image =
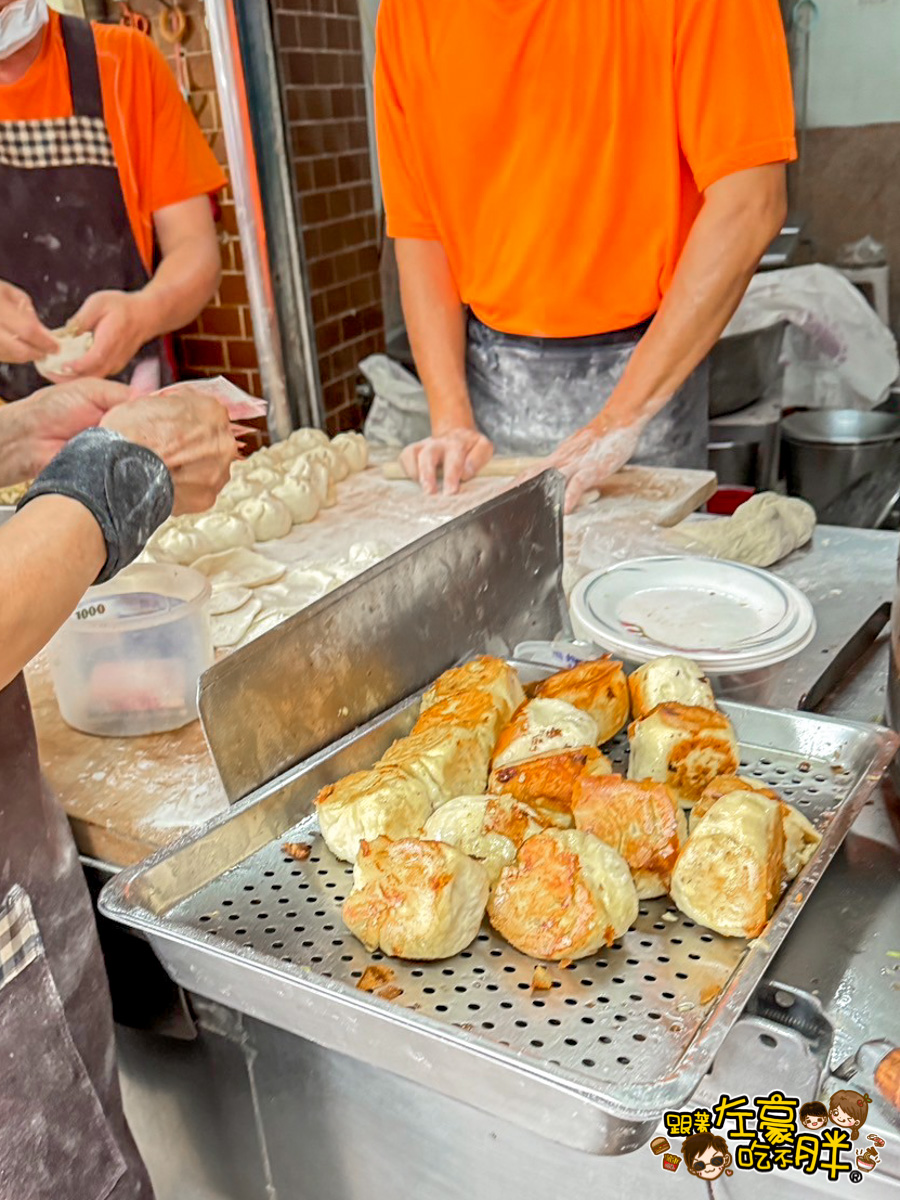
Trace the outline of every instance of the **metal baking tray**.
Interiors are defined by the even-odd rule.
[[[99,905],[108,916],[144,932],[175,981],[183,987],[323,1045],[388,1070],[576,1149],[596,1154],[628,1153],[650,1138],[662,1112],[683,1105],[696,1087],[897,748],[896,736],[878,727],[734,704],[721,704],[734,723],[742,748],[742,771],[772,787],[807,816],[823,835],[817,853],[784,895],[765,933],[753,942],[724,938],[693,924],[666,899],[641,903],[637,925],[608,950],[565,967],[550,965],[551,989],[532,990],[535,961],[515,951],[485,923],[475,942],[453,960],[409,964],[370,953],[342,926],[341,905],[351,887],[352,867],[333,858],[317,835],[313,798],[323,785],[375,762],[393,740],[409,731],[418,708],[418,694],[259,790],[224,816],[109,883]],[[403,994],[391,1003],[356,988],[372,961],[385,961]],[[280,849],[283,841],[312,842],[311,858],[297,863]],[[628,747],[622,735],[608,749],[615,764],[623,765]],[[531,667],[530,679],[547,673]]]

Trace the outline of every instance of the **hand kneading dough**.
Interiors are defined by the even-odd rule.
[[[503,871],[490,899],[488,913],[492,926],[515,948],[532,957],[549,960],[576,959],[595,953],[603,945],[609,946],[630,927],[638,916],[639,903],[629,868],[619,853],[592,835],[576,830],[548,830],[523,842],[515,863]]]
[[[211,553],[214,549],[213,543],[201,530],[181,523],[177,519],[165,523],[150,540],[147,549],[156,561],[190,566],[198,559]]]
[[[658,705],[664,703],[677,703],[689,706],[716,709],[715,698],[709,681],[695,662],[679,656],[671,655],[653,660],[641,666],[630,675],[628,680],[633,718],[637,721],[648,715]]]
[[[489,753],[475,730],[456,726],[445,729],[436,729],[412,734],[397,741],[382,757],[382,763],[397,765],[420,782],[428,794],[432,807],[436,807],[456,796],[482,794],[486,788]]]
[[[263,492],[258,496],[242,501],[234,508],[234,513],[249,525],[253,531],[256,541],[262,542],[275,540],[284,536],[290,532],[293,523],[290,511],[282,501],[267,492]]]
[[[480,656],[461,666],[444,672],[424,694],[421,703],[422,712],[438,702],[454,695],[472,691],[488,693],[502,713],[502,719],[505,723],[525,699],[524,689],[515,671],[502,659],[492,656]]]
[[[754,497],[739,507],[732,517],[711,521],[686,522],[668,531],[668,538],[683,546],[698,549],[711,556],[767,568],[810,540],[816,524],[815,510],[805,501],[768,492]]]
[[[210,552],[215,553],[238,547],[251,547],[255,541],[253,531],[247,523],[235,515],[222,512],[211,512],[195,518],[195,528],[203,534],[210,544]]]
[[[763,931],[780,896],[784,853],[783,823],[779,804],[755,791],[736,791],[717,800],[692,832],[677,859],[671,881],[671,895],[679,909],[694,921],[725,936],[754,938]]]
[[[572,806],[576,828],[595,835],[622,855],[631,870],[639,899],[655,898],[667,894],[673,868],[682,843],[687,839],[687,829],[684,815],[664,784],[651,781],[632,781],[613,774],[603,776],[583,774],[576,783]]]
[[[784,855],[783,870],[785,883],[792,881],[809,860],[821,840],[821,836],[805,816],[784,801],[772,790],[753,780],[738,776],[720,776],[705,789],[700,800],[691,811],[691,831],[722,796],[741,791],[754,791],[781,805],[784,840]]]
[[[294,524],[302,524],[313,520],[318,514],[320,507],[320,501],[311,484],[301,479],[293,478],[288,478],[272,490],[272,495],[283,502],[289,510]]]
[[[382,835],[397,839],[417,836],[431,811],[429,796],[421,783],[398,767],[380,764],[372,769],[355,773],[324,789],[315,797],[320,830],[327,846],[336,857],[349,862],[355,861],[361,840],[371,841]]]
[[[679,704],[661,704],[646,717],[633,723],[629,730],[631,749],[628,771],[628,779],[648,779],[666,783],[681,806],[689,809],[699,800],[705,787],[719,775],[735,773],[739,765],[739,751],[731,723],[723,714],[699,707]]]
[[[612,774],[611,762],[595,747],[582,747],[536,758],[509,766],[494,767],[489,778],[488,792],[508,794],[531,806],[546,823],[564,828],[572,826],[572,801],[576,782],[585,771],[599,775]]]
[[[425,822],[424,835],[427,839],[449,843],[481,862],[487,871],[493,886],[504,868],[514,861],[518,848],[524,840],[541,832],[545,827],[531,809],[516,802],[512,797],[458,796],[438,808]]]
[[[597,723],[591,715],[562,700],[548,699],[534,699],[523,704],[514,715],[512,720],[501,733],[497,743],[492,764],[494,768],[512,765],[534,758],[570,749],[598,746],[599,734]]]
[[[59,349],[39,360],[35,360],[34,367],[43,378],[50,379],[55,376],[66,376],[71,363],[82,357],[91,349],[95,335],[90,331],[82,333],[68,333],[65,327],[50,332],[57,341]]]
[[[357,432],[345,432],[335,436],[330,443],[333,449],[337,450],[344,458],[350,472],[355,473],[363,471],[368,463],[368,445],[364,436]]]
[[[629,701],[627,681],[622,663],[603,655],[600,659],[582,662],[571,668],[552,675],[535,686],[530,694],[535,698],[563,700],[590,714],[598,725],[598,743],[608,742],[625,727],[629,716]]]
[[[481,925],[489,890],[488,876],[483,866],[447,843],[409,839],[394,841],[383,837],[362,844],[353,874],[353,888],[343,907],[343,919],[349,930],[371,951],[379,949],[388,956],[421,961],[448,958],[460,952],[475,938]]]

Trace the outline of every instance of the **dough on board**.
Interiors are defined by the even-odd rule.
[[[261,542],[279,539],[289,533],[293,523],[290,511],[284,502],[265,490],[257,496],[242,501],[234,508],[234,513],[251,527],[257,541]]]
[[[310,481],[289,477],[272,489],[272,495],[282,501],[289,510],[294,524],[302,524],[313,520],[317,515],[321,506],[321,502]]]
[[[221,615],[238,610],[254,595],[250,589],[242,586],[229,584],[223,586],[213,585],[209,604],[209,611],[211,616]]]
[[[206,538],[210,545],[210,550],[206,553],[215,553],[238,547],[252,547],[255,539],[253,530],[247,522],[232,514],[223,512],[210,512],[201,515],[195,519],[194,527]]]
[[[211,616],[210,624],[213,643],[216,648],[228,648],[238,645],[243,639],[262,607],[262,601],[252,597],[239,608],[226,613]]]
[[[50,331],[58,343],[59,349],[41,359],[34,362],[35,369],[43,377],[50,380],[54,377],[65,376],[71,363],[75,362],[90,350],[95,337],[91,331],[80,333],[68,333],[66,328]]]
[[[707,555],[760,567],[771,566],[810,540],[816,524],[815,510],[805,501],[768,492],[754,497],[742,505],[731,517],[714,521],[687,521],[668,531],[668,538],[686,548],[697,550]]]
[[[285,574],[285,567],[251,550],[242,547],[215,554],[210,554],[198,559],[192,564],[193,568],[213,579],[215,584],[232,584],[252,588],[275,582]]]
[[[149,541],[147,548],[149,555],[158,562],[189,566],[197,559],[214,551],[215,547],[212,541],[201,530],[176,519],[165,522]]]

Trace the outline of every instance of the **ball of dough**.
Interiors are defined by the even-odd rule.
[[[691,660],[680,656],[669,655],[652,660],[635,670],[629,677],[628,682],[634,719],[638,720],[648,715],[658,705],[664,703],[676,703],[715,710],[716,706],[714,694],[708,679],[697,664]]]
[[[318,513],[321,505],[319,499],[310,482],[296,478],[287,478],[272,490],[272,494],[283,502],[289,509],[292,519],[295,524],[305,523],[313,520]]]
[[[348,928],[371,951],[378,949],[389,956],[422,961],[448,958],[460,952],[476,937],[482,921],[489,892],[488,876],[483,866],[447,843],[409,839],[394,841],[381,836],[373,842],[363,842],[354,870],[353,888],[343,907],[343,919]]]
[[[509,725],[501,732],[494,754],[493,768],[509,766],[537,757],[583,747],[596,747],[599,739],[599,727],[592,716],[566,701],[554,699],[534,699],[520,706]]]
[[[573,830],[548,830],[523,842],[515,863],[503,871],[491,897],[487,913],[494,928],[517,949],[530,956],[555,961],[585,957],[612,943],[632,925],[639,912],[638,898],[628,865],[618,852],[589,833]]]
[[[356,432],[344,432],[335,436],[330,443],[332,448],[340,453],[347,465],[349,472],[354,473],[363,471],[368,463],[368,445],[364,436]]]
[[[328,435],[322,430],[310,427],[304,427],[293,432],[287,440],[290,445],[300,452],[320,446],[327,446],[329,442]]]
[[[740,758],[736,737],[730,721],[723,714],[700,707],[677,704],[661,704],[646,717],[633,723],[629,730],[631,749],[628,771],[628,779],[647,779],[667,783],[680,806],[690,808],[699,800],[704,789],[719,775],[734,775],[738,769]]]
[[[511,797],[459,796],[439,807],[427,820],[424,827],[424,838],[454,845],[464,853],[482,863],[487,871],[492,885],[496,883],[503,869],[515,860],[518,847],[529,836],[534,836],[544,828],[533,811],[524,805],[520,805]]]
[[[322,789],[315,800],[320,830],[327,846],[337,858],[350,862],[355,861],[361,840],[371,841],[382,835],[397,839],[417,836],[431,811],[431,803],[423,785],[398,767],[380,764],[372,769],[352,774]]]
[[[205,513],[196,518],[194,527],[206,537],[212,546],[211,552],[215,553],[237,547],[251,547],[255,541],[253,531],[247,522],[230,513],[220,512]]]
[[[290,532],[293,523],[289,509],[282,501],[268,492],[263,492],[256,496],[242,501],[234,508],[234,513],[251,527],[256,541],[262,542],[279,539]]]
[[[189,566],[198,558],[213,552],[212,541],[200,530],[177,519],[165,522],[149,541],[147,548],[155,561]]]
[[[55,376],[65,376],[69,371],[70,364],[82,357],[91,349],[94,339],[94,332],[70,333],[65,327],[51,331],[52,336],[58,341],[58,349],[41,359],[34,362],[35,369],[44,378],[51,380]]]

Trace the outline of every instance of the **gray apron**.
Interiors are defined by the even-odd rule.
[[[608,401],[649,321],[625,330],[588,337],[568,338],[537,338],[495,332],[470,313],[467,334],[467,381],[477,427],[491,440],[497,453],[511,455],[546,455],[597,415]],[[706,361],[698,367],[665,408],[647,424],[632,462],[648,465],[699,468],[707,467],[709,370]]]
[[[152,1188],[125,1122],[118,1082],[110,999],[90,899],[64,811],[41,780],[34,730],[24,681],[21,676],[0,693],[0,1199],[5,1200],[152,1200]]]

